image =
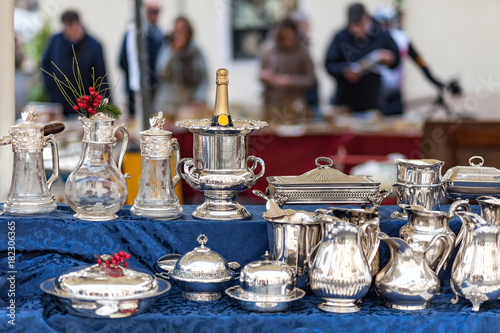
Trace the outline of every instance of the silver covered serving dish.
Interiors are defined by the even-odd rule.
[[[379,195],[380,189],[380,183],[367,176],[351,175],[347,175],[333,168],[332,169],[333,161],[327,157],[320,157],[315,160],[317,168],[298,176],[277,176],[267,177],[268,185],[267,190],[267,194],[272,197],[278,202],[282,204],[334,204],[345,203],[366,204],[371,203],[371,197]],[[328,164],[322,164],[319,162],[325,162]]]
[[[74,268],[54,278],[49,279],[41,283],[40,288],[48,294],[53,295],[59,305],[73,315],[97,318],[120,318],[127,317],[144,312],[153,304],[157,297],[169,291],[171,287],[170,282],[157,278],[149,272],[113,265],[109,267],[105,265],[96,264],[92,265]],[[108,259],[110,255],[104,255],[100,258]]]
[[[241,267],[237,262],[228,263],[224,257],[217,252],[205,246],[208,239],[205,235],[201,234],[197,240],[201,245],[181,256],[177,254],[171,254],[161,257],[157,262],[158,266],[166,272],[158,274],[162,277],[172,279],[182,291],[182,297],[189,300],[198,301],[212,301],[217,300],[222,297],[222,293],[228,285],[230,281],[236,278],[236,273],[232,270]]]
[[[267,251],[262,260],[250,263],[241,270],[240,277],[240,285],[231,287],[226,290],[226,294],[233,298],[239,300],[242,305],[243,309],[258,312],[272,312],[287,311],[291,306],[291,302],[298,300],[304,296],[305,292],[298,288],[294,287],[294,268],[281,261],[273,260]]]
[[[485,195],[500,198],[500,170],[492,167],[483,166],[484,162],[483,158],[479,156],[474,156],[469,159],[470,166],[456,166],[448,170],[444,176],[442,182],[445,193],[451,199],[469,199],[473,200],[480,196]],[[473,162],[478,159],[478,163]]]

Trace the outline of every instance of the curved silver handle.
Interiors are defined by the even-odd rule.
[[[123,136],[123,140],[118,163],[118,168],[122,173],[122,165],[128,145],[129,141],[129,135],[128,131],[123,124],[122,125],[116,126],[113,130],[112,136],[114,137],[117,131],[118,131],[122,132]],[[130,178],[128,174],[124,174],[125,178]]]
[[[249,168],[249,172],[250,171],[253,173],[259,163],[261,166],[261,172],[257,175],[255,175],[256,180],[260,179],[264,174],[265,170],[265,164],[263,160],[261,158],[257,157],[250,155],[252,156],[248,156],[247,160],[247,164],[250,160],[252,162],[252,166]]]
[[[363,251],[371,272],[373,261],[378,251],[380,242],[380,238],[378,236],[380,231],[378,221],[372,221],[364,223],[360,226],[360,230],[362,234],[359,240],[360,247],[362,243],[362,238],[366,237],[368,240],[368,245],[366,248],[367,254]],[[360,235],[358,232],[358,236]]]
[[[52,155],[52,163],[53,173],[47,182],[48,189],[50,190],[52,185],[59,177],[59,161],[58,146],[56,141],[53,135],[52,134],[44,138],[45,142],[45,145],[49,144],[51,145]]]
[[[174,161],[174,169],[173,186],[175,187],[178,183],[180,180],[179,171],[178,173],[177,165],[179,162],[181,156],[180,153],[180,147],[178,142],[177,139],[173,138],[171,140],[171,144],[173,149]]]
[[[192,158],[183,158],[178,163],[176,168],[179,175],[188,182],[190,186],[194,187],[198,187],[200,186],[200,182],[198,178],[194,177],[191,173],[191,172],[194,168],[194,162]]]
[[[439,273],[446,263],[447,258],[449,257],[454,247],[453,237],[451,235],[442,233],[433,237],[429,244],[423,253],[427,253],[428,250],[434,246],[436,242],[440,240],[444,243],[445,247],[445,251],[442,255],[438,264],[435,271],[436,275],[439,275]]]
[[[466,198],[465,200],[461,199],[463,200],[457,200],[452,203],[449,209],[449,211],[448,213],[450,218],[452,218],[455,214],[458,208],[462,207],[464,210],[465,211],[469,212],[471,211],[470,207],[469,202]]]

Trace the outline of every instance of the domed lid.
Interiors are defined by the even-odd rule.
[[[247,292],[263,296],[285,296],[291,293],[294,288],[294,280],[295,274],[293,268],[285,263],[277,260],[272,260],[267,250],[263,257],[264,260],[252,262],[246,265],[242,270],[240,274],[240,287]]]
[[[159,111],[157,115],[152,117],[149,119],[151,127],[147,130],[141,132],[141,136],[168,136],[169,138],[172,136],[172,132],[163,129],[163,125],[165,124],[165,119],[163,116],[163,112]]]
[[[183,255],[177,262],[174,269],[171,274],[174,279],[189,281],[198,281],[207,282],[207,280],[223,281],[231,279],[234,274],[231,270],[225,258],[217,252],[205,246],[208,240],[208,239],[204,234],[200,234],[197,239],[200,245],[193,250]]]
[[[448,170],[443,178],[443,181],[462,181],[485,182],[491,182],[498,183],[500,180],[500,170],[493,167],[489,167],[483,166],[485,160],[480,156],[474,156],[469,159],[470,166],[457,166],[453,167]],[[473,160],[477,160],[480,162],[475,164]]]
[[[61,295],[94,298],[105,298],[114,299],[147,294],[156,292],[158,287],[157,280],[151,273],[139,271],[127,268],[128,263],[121,259],[123,255],[115,254],[112,256],[106,254],[99,256],[98,263],[90,266],[78,267],[72,269],[58,276],[55,282],[57,292]],[[120,254],[125,253],[120,250]]]

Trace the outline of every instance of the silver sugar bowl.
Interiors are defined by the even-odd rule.
[[[239,300],[245,310],[260,312],[276,312],[289,310],[292,302],[301,298],[306,294],[303,290],[294,287],[294,268],[281,261],[275,260],[271,260],[271,257],[267,251],[262,260],[247,264],[241,271],[240,276],[240,285],[231,287],[226,290],[226,294],[233,298]]]
[[[18,125],[12,126],[10,132],[10,138],[2,139],[1,145],[11,142],[14,155],[14,161],[12,178],[10,190],[3,206],[4,212],[13,215],[22,215],[45,214],[52,212],[56,209],[55,197],[50,191],[52,184],[59,178],[59,156],[57,143],[53,135],[44,136],[44,126],[40,124],[36,123],[36,114],[33,107],[29,111],[23,112],[22,117],[23,121]],[[49,144],[51,145],[52,155],[52,163],[53,173],[47,182],[44,165],[43,150]]]
[[[172,152],[174,157],[174,165],[176,165],[180,159],[180,150],[179,145],[176,139],[172,137],[172,133],[163,129],[164,122],[163,113],[159,112],[157,116],[150,118],[151,129],[141,132],[140,144],[142,163],[142,168],[138,193],[135,199],[134,204],[131,208],[131,214],[141,216],[148,217],[160,220],[169,220],[177,218],[182,215],[183,210],[180,204],[174,188],[180,180],[178,172],[172,178],[171,158]]]
[[[182,291],[182,297],[189,300],[196,301],[215,301],[222,297],[222,293],[231,280],[235,279],[236,273],[231,269],[236,269],[241,266],[237,263],[233,262],[229,264],[223,256],[217,252],[205,246],[208,239],[203,233],[196,238],[200,245],[193,250],[186,253],[176,260],[169,261],[172,265],[175,262],[174,268],[162,264],[164,257],[170,257],[173,255],[168,255],[163,257],[158,260],[158,264],[166,273],[159,273],[159,276],[173,279],[177,285]]]

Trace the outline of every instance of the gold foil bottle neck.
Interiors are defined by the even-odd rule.
[[[219,69],[218,69],[216,73],[216,84],[219,85],[228,85],[229,83],[228,74],[228,70],[223,68]]]

